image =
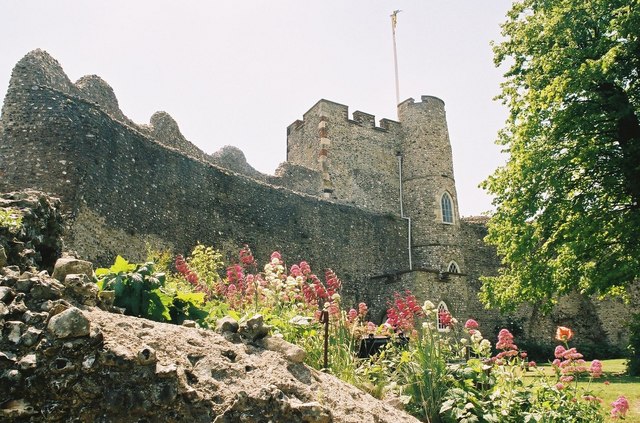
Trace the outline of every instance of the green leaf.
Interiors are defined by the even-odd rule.
[[[173,297],[163,292],[159,289],[152,290],[154,291],[144,293],[146,306],[145,315],[149,319],[162,322],[167,322],[171,321],[171,316],[169,310],[173,302]]]
[[[109,271],[112,273],[125,273],[134,271],[136,267],[135,264],[131,264],[125,259],[119,255],[118,255],[115,260],[114,264],[110,267]]]
[[[180,291],[176,293],[176,298],[185,302],[191,303],[197,306],[204,304],[205,298],[205,294],[198,292],[188,292]]]
[[[95,273],[96,277],[101,277],[111,273],[109,269],[105,268],[99,268],[95,270]]]

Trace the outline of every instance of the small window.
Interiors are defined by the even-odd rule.
[[[452,322],[451,320],[452,318],[451,314],[449,313],[447,305],[442,300],[438,305],[437,310],[438,314],[437,315],[437,325],[438,331],[444,332],[449,330]]]
[[[441,198],[442,220],[443,222],[452,224],[454,223],[453,216],[453,212],[452,201],[451,197],[448,193],[444,193]]]
[[[448,270],[446,270],[450,273],[456,273],[456,274],[460,273],[460,271],[459,267],[455,261],[451,261],[449,265],[448,266]]]

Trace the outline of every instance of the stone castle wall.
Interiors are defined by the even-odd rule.
[[[272,250],[280,250],[289,264],[306,259],[320,275],[325,267],[333,267],[345,281],[347,287],[365,283],[368,275],[396,271],[407,266],[407,257],[403,248],[407,238],[406,224],[399,219],[347,205],[331,202],[270,185],[230,172],[158,142],[143,131],[119,121],[92,102],[75,95],[73,87],[44,85],[51,78],[36,65],[38,72],[34,77],[20,71],[20,84],[13,79],[3,109],[0,160],[0,191],[31,188],[49,192],[61,198],[70,221],[65,240],[69,248],[76,250],[85,258],[107,265],[118,253],[137,260],[145,257],[145,241],[187,254],[197,241],[233,252],[247,242],[258,258],[266,259]],[[362,245],[367,245],[367,254],[362,254]]]
[[[359,111],[349,120],[347,106],[322,100],[288,128],[288,160],[272,176],[260,174],[248,165],[241,151],[229,146],[209,157],[183,137],[175,121],[165,112],[155,113],[149,125],[136,125],[120,112],[113,90],[98,77],[84,77],[73,85],[55,60],[42,51],[32,52],[16,65],[0,118],[0,191],[34,188],[60,197],[67,217],[66,246],[86,258],[105,266],[119,253],[132,260],[144,260],[148,246],[187,254],[198,241],[233,253],[244,243],[251,245],[257,258],[265,260],[273,250],[280,250],[288,264],[307,259],[317,274],[331,266],[344,281],[347,304],[368,301],[375,319],[381,319],[393,293],[411,289],[419,298],[445,302],[460,321],[472,317],[482,321],[488,335],[506,319],[495,311],[485,310],[478,299],[481,276],[495,274],[500,264],[494,249],[482,243],[487,230],[483,218],[460,219],[443,101],[425,95],[418,104],[410,100],[400,106],[400,122],[383,119],[377,128],[373,116]],[[542,317],[535,307],[523,308],[518,314],[528,334],[553,334],[556,325],[582,319],[587,323],[578,328],[583,337],[598,337],[621,346],[627,338],[623,323],[633,308],[620,303],[568,298],[549,316]],[[410,273],[407,254],[408,224],[399,215],[400,192],[398,155],[402,156],[405,211],[413,220],[414,271]],[[442,223],[439,200],[446,190],[454,202],[454,225]],[[460,265],[460,274],[446,273],[446,264],[453,259]],[[329,187],[329,199],[321,195]]]

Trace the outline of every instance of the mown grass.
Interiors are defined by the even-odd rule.
[[[602,377],[598,379],[594,379],[590,382],[579,382],[580,386],[590,389],[599,397],[603,400],[603,408],[606,414],[606,423],[620,422],[622,420],[610,418],[611,403],[617,399],[620,395],[624,395],[630,403],[630,409],[624,421],[626,423],[640,423],[640,377],[633,377],[625,375],[626,365],[624,359],[613,359],[609,360],[602,360],[604,373]],[[549,374],[553,373],[550,365],[541,365],[539,368]],[[526,376],[533,377],[530,372]]]
[[[632,423],[640,423],[640,377],[633,377],[625,375],[626,368],[624,359],[617,359],[615,360],[603,360],[603,369],[605,373],[603,378],[592,381],[592,387],[600,390],[600,396],[603,400],[604,409],[607,411],[607,422],[615,422],[620,420],[609,418],[610,404],[617,399],[619,395],[624,395],[629,402],[630,406],[629,413],[624,421]],[[605,382],[609,382],[608,386]]]

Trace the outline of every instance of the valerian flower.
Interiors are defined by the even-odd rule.
[[[602,367],[602,363],[598,360],[593,360],[590,367],[589,372],[590,372],[592,377],[597,378],[601,377],[603,372]]]
[[[465,323],[464,327],[467,329],[476,329],[480,326],[479,325],[474,319],[468,319]]]
[[[611,411],[611,418],[615,419],[618,418],[624,418],[629,409],[629,405],[628,401],[625,396],[620,395],[611,405],[613,408]]]

